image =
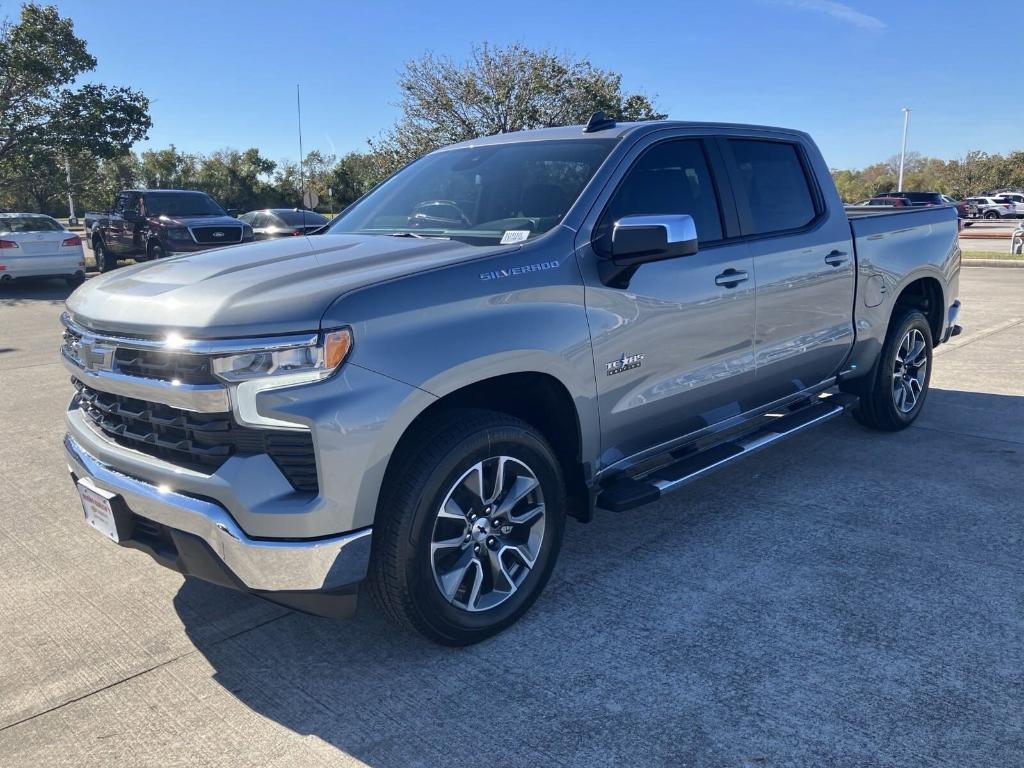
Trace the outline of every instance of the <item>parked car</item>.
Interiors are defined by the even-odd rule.
[[[587,522],[597,509],[625,512],[848,410],[866,426],[891,432],[913,424],[928,397],[933,347],[958,333],[960,255],[956,214],[950,207],[844,209],[823,156],[806,133],[784,129],[664,121],[618,124],[598,114],[586,125],[497,134],[434,151],[400,171],[340,215],[317,238],[293,237],[150,264],[93,279],[68,298],[61,357],[75,384],[63,446],[89,524],[115,543],[150,553],[164,566],[309,612],[340,616],[354,611],[360,581],[388,616],[442,644],[479,642],[514,623],[539,596],[555,564],[569,515]],[[756,496],[757,473],[745,479]]]
[[[885,193],[884,196],[891,197],[898,197],[907,200],[914,206],[923,206],[946,205],[943,194],[935,192],[916,192],[894,191]]]
[[[311,234],[323,228],[330,220],[326,217],[313,211],[298,209],[265,209],[242,214],[238,219],[252,226],[256,240],[270,239]]]
[[[878,197],[874,197],[855,203],[856,206],[867,206],[910,207],[911,203],[907,199],[896,197],[887,197],[882,196]]]
[[[186,190],[127,190],[117,194],[111,211],[94,222],[88,233],[97,267],[101,273],[116,268],[119,262],[128,258],[143,261],[252,241],[254,237],[252,227],[231,216],[206,193]]]
[[[1011,205],[1014,216],[1018,218],[1024,218],[1024,194],[1014,193],[1003,193],[993,196],[993,199],[1000,203],[1007,203]]]
[[[1001,201],[992,197],[973,197],[966,200],[972,207],[974,218],[994,219],[1001,218],[1012,218],[1016,216],[1014,204],[1010,202]]]
[[[85,259],[80,237],[66,230],[57,220],[45,215],[28,213],[1,213],[0,218],[0,281],[4,282],[23,277],[63,277],[71,287],[79,285],[85,280]]]

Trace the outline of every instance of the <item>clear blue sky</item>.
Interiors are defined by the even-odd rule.
[[[100,64],[92,79],[140,88],[152,99],[153,126],[147,146],[206,152],[223,147],[256,147],[273,160],[296,158],[295,83],[302,83],[305,148],[339,152],[364,148],[366,139],[388,127],[397,116],[397,74],[403,62],[428,50],[462,59],[472,42],[523,43],[588,57],[595,65],[622,72],[626,90],[646,92],[673,118],[776,124],[810,131],[833,167],[859,167],[898,153],[903,105],[912,108],[909,150],[950,159],[975,148],[997,153],[1024,146],[1017,54],[997,52],[1016,22],[1013,2],[984,17],[962,1],[800,0],[646,0],[633,2],[525,0],[497,5],[481,0],[437,3],[359,2],[111,2],[107,0],[57,0],[63,15],[70,15]],[[0,0],[0,14],[16,13],[17,4]]]

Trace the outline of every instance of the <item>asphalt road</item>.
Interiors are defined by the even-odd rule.
[[[877,766],[1020,765],[1024,762],[1024,540],[1024,270],[976,268],[962,273],[965,333],[938,351],[927,410],[914,428],[895,435],[869,434],[848,418],[832,422],[646,508],[569,527],[566,546],[547,591],[522,623],[490,642],[464,650],[443,649],[392,629],[368,605],[349,623],[311,618],[164,571],[140,553],[115,548],[85,526],[61,456],[62,412],[71,388],[55,357],[64,286],[32,283],[0,287],[1,498],[0,513],[0,764],[6,768],[53,766],[416,766],[453,765]]]

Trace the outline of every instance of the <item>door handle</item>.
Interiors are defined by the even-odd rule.
[[[843,264],[847,261],[847,253],[838,250],[834,250],[824,257],[826,263],[832,266],[839,266]]]
[[[716,285],[731,288],[749,279],[746,271],[737,270],[730,267],[722,273],[716,276],[715,281]]]

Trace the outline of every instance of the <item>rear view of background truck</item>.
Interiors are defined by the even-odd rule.
[[[600,508],[626,513],[740,458],[848,411],[870,428],[896,431],[915,421],[927,397],[934,347],[959,331],[957,211],[945,206],[845,212],[822,156],[806,133],[775,128],[663,121],[620,125],[597,114],[588,125],[499,135],[445,148],[416,161],[349,208],[316,238],[295,237],[131,267],[89,282],[69,298],[62,356],[77,389],[68,411],[67,457],[90,524],[121,545],[143,550],[170,568],[308,611],[336,616],[352,612],[361,582],[388,616],[440,643],[475,643],[509,626],[529,608],[549,579],[569,516],[585,521]]]

